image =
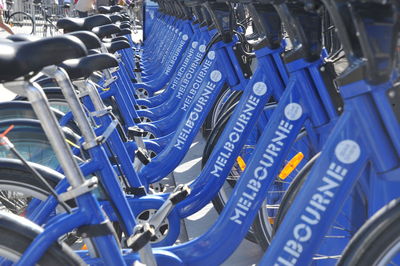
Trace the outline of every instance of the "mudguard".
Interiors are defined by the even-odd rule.
[[[0,228],[4,228],[6,229],[27,237],[32,240],[41,233],[43,232],[43,228],[27,219],[21,216],[16,215],[8,212],[0,212]],[[70,247],[63,243],[61,244],[62,252],[76,262],[76,265],[86,265],[81,258],[77,255],[75,253]],[[52,245],[61,245],[56,242]]]
[[[29,162],[30,167],[31,166],[36,170],[47,180],[53,182],[53,184],[58,184],[63,178],[64,180],[64,175],[48,167],[38,164],[31,162]],[[19,159],[0,158],[0,168],[14,169],[17,170],[27,170],[27,168]]]

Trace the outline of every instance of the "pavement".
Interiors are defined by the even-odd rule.
[[[198,176],[201,171],[201,162],[203,150],[206,142],[200,133],[199,133],[192,144],[189,152],[181,163],[169,177],[170,178],[167,182],[171,190],[175,184],[188,183],[194,180]],[[178,243],[183,243],[194,239],[202,235],[210,229],[218,218],[218,214],[210,203],[201,210],[195,214],[184,219],[182,223],[182,228]],[[221,265],[228,266],[242,266],[255,265],[262,257],[263,253],[260,247],[256,244],[244,239],[234,253]],[[15,94],[7,90],[0,84],[0,102],[11,100],[15,95]],[[140,31],[133,36],[135,40],[139,39],[142,31]],[[6,33],[0,31],[0,37],[6,36]]]

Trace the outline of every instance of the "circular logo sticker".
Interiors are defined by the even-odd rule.
[[[284,113],[287,119],[292,120],[292,121],[297,120],[301,117],[302,113],[302,108],[300,104],[296,103],[291,103],[287,105],[284,110]]]
[[[257,96],[261,96],[265,94],[267,91],[267,87],[265,83],[263,82],[256,82],[253,86],[253,91]]]
[[[192,44],[192,48],[196,48],[198,46],[198,42],[193,42]]]
[[[340,142],[339,143],[335,149],[335,155],[339,161],[346,164],[350,164],[355,162],[360,156],[361,152],[359,144],[352,140],[344,140]]]
[[[182,38],[184,41],[188,40],[188,35],[184,34],[182,37]]]
[[[203,53],[206,51],[206,46],[203,44],[199,46],[199,51]]]
[[[220,71],[216,70],[215,70],[211,72],[210,77],[212,81],[217,82],[221,80],[222,76]]]
[[[215,52],[214,51],[210,51],[208,54],[208,58],[211,60],[215,59]]]

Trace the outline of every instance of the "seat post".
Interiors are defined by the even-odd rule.
[[[85,141],[83,145],[84,148],[87,149],[97,146],[96,136],[91,126],[86,117],[85,113],[79,100],[76,94],[72,84],[67,75],[65,71],[55,66],[50,66],[43,69],[43,72],[56,80],[61,89],[64,96],[68,103],[81,131]]]
[[[40,121],[46,135],[52,146],[57,158],[58,159],[65,174],[72,188],[77,188],[85,182],[85,179],[81,171],[72,154],[71,150],[65,140],[65,137],[53,112],[50,107],[42,88],[40,88],[37,84],[27,81],[17,80],[10,82],[4,83],[4,86],[8,89],[19,94],[27,97]]]

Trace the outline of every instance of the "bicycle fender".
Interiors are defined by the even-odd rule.
[[[16,233],[21,235],[28,236],[28,238],[32,240],[45,230],[38,225],[27,219],[21,216],[16,215],[8,212],[0,212],[0,228],[4,228],[12,231]],[[74,251],[70,247],[65,244],[61,244],[62,246],[62,251],[68,256],[74,259],[78,265],[86,265],[80,257],[76,255]],[[57,246],[58,244],[56,241],[55,243]]]
[[[41,174],[46,180],[50,180],[56,184],[62,180],[63,178],[64,180],[64,175],[48,167],[38,164],[32,162],[28,162],[30,166],[31,166]],[[5,168],[19,170],[23,170],[27,171],[26,167],[20,160],[16,159],[0,158],[0,168]]]

